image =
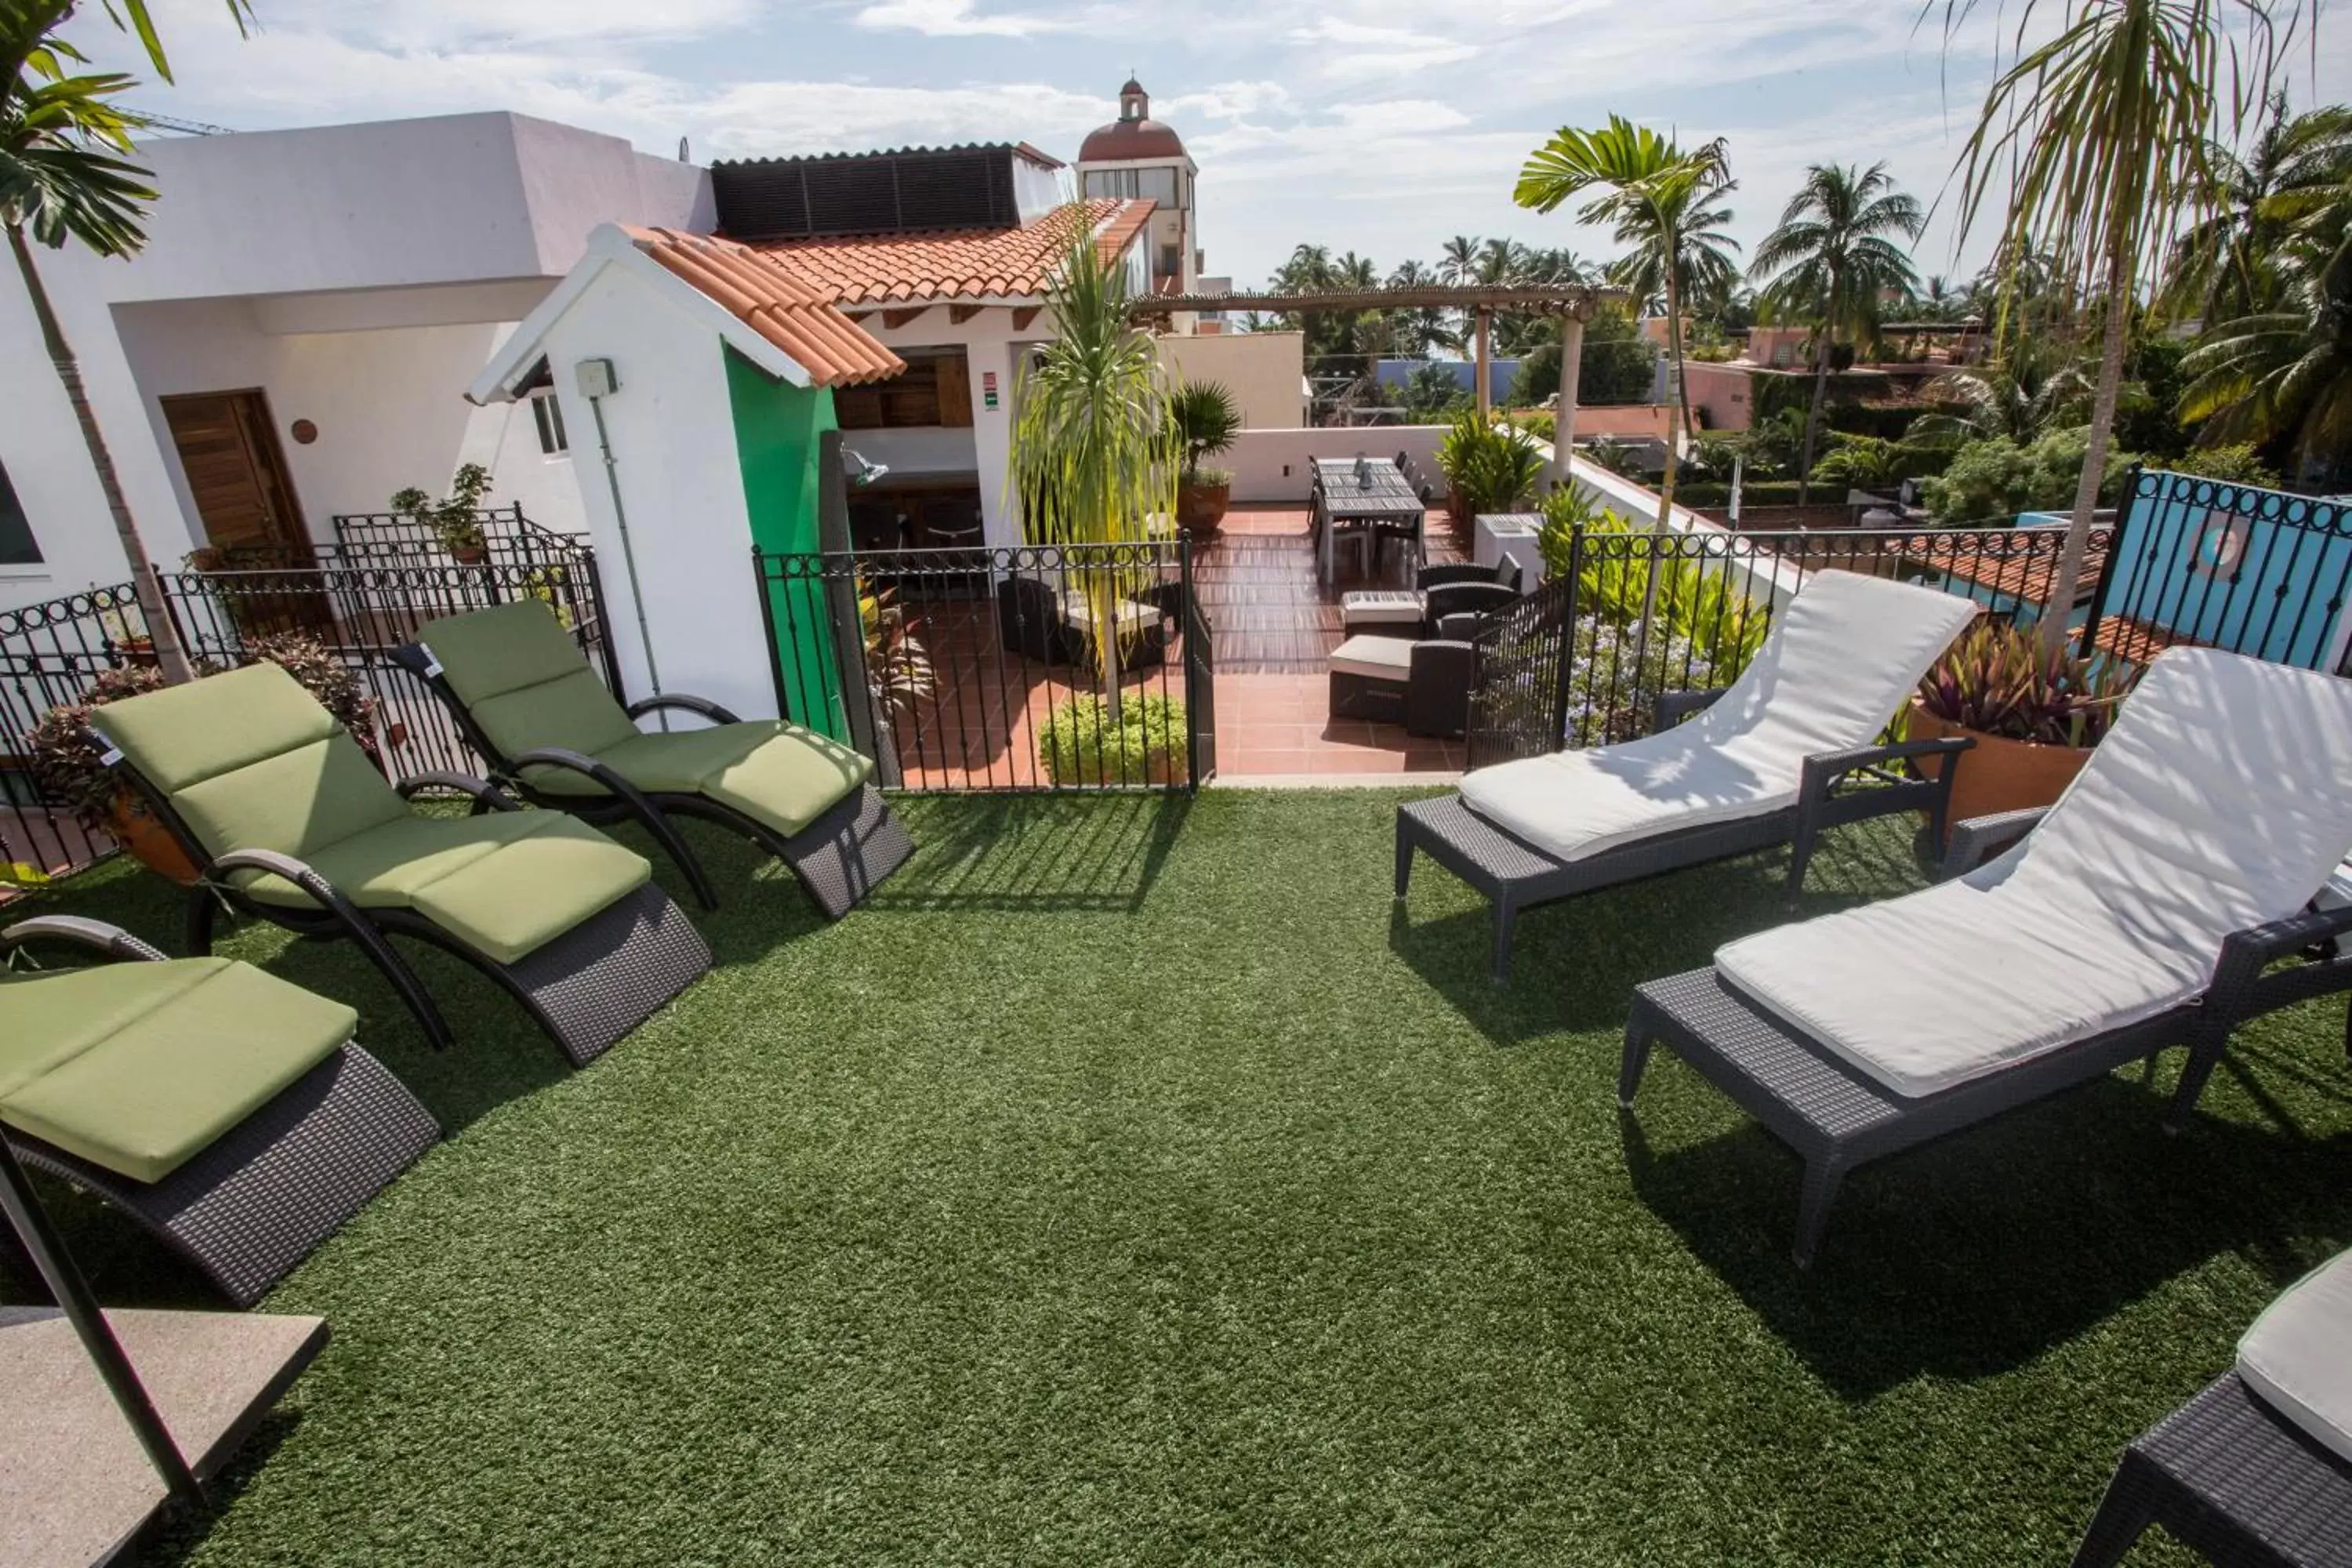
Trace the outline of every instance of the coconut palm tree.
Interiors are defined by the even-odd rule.
[[[1023,504],[1025,533],[1032,542],[1106,547],[1147,542],[1154,518],[1174,518],[1181,455],[1169,411],[1172,393],[1150,334],[1130,322],[1127,268],[1100,252],[1072,208],[1072,240],[1051,280],[1048,303],[1055,331],[1019,377],[1008,484]],[[1131,574],[1110,566],[1083,562],[1072,574],[1100,632],[1093,638],[1105,695],[1116,714],[1119,702],[1119,642],[1128,633],[1118,612]]]
[[[2278,289],[2267,265],[2285,236],[2294,201],[2277,198],[2336,184],[2352,163],[2352,110],[2337,105],[2291,117],[2284,92],[2270,100],[2270,117],[2243,156],[2220,144],[2208,151],[2221,187],[2211,211],[2182,232],[2173,248],[2159,302],[2175,317],[2195,317],[2207,328],[2266,310],[2277,302]]]
[[[0,0],[0,219],[47,351],[72,407],[132,577],[145,627],[166,680],[183,681],[194,674],[166,606],[72,350],[39,274],[30,243],[56,249],[75,241],[100,257],[127,258],[143,247],[145,204],[156,198],[143,170],[129,161],[140,119],[114,101],[136,83],[128,74],[81,72],[86,60],[57,32],[77,9],[76,0]],[[173,79],[169,61],[144,0],[109,0],[105,15],[137,38],[152,68],[165,82]],[[226,0],[233,18],[242,30],[252,18],[250,0]]]
[[[2352,181],[2340,182],[2330,203],[2300,203],[2302,216],[2268,264],[2282,288],[2274,308],[2217,324],[2182,363],[2189,380],[2179,411],[2185,420],[2207,420],[2201,439],[2208,444],[2243,440],[2284,443],[2304,466],[2316,458],[2339,465],[2352,449]]]
[[[1730,216],[1716,203],[1733,189],[1721,139],[1685,153],[1670,139],[1612,113],[1606,126],[1590,131],[1564,127],[1527,160],[1514,192],[1518,205],[1541,212],[1552,212],[1570,198],[1596,192],[1578,212],[1580,222],[1613,225],[1615,238],[1633,247],[1612,269],[1612,279],[1643,298],[1662,291],[1665,300],[1670,355],[1677,367],[1683,355],[1682,303],[1695,293],[1728,289],[1738,272],[1727,254],[1736,246],[1717,227]],[[1657,525],[1663,531],[1671,513],[1681,437],[1690,428],[1686,398],[1681,398],[1679,429],[1672,411]]]
[[[1460,283],[1467,280],[1476,265],[1483,243],[1477,237],[1458,235],[1445,241],[1441,248],[1440,275],[1449,283]]]
[[[1916,239],[1926,217],[1916,200],[1897,189],[1883,161],[1859,172],[1852,165],[1814,165],[1753,258],[1750,277],[1769,280],[1762,297],[1772,310],[1812,321],[1814,375],[1801,459],[1799,504],[1807,504],[1829,379],[1832,344],[1842,331],[1860,340],[1876,331],[1878,300],[1885,291],[1909,292],[1917,278],[1909,256],[1888,237]]]
[[[1994,81],[1959,159],[1958,237],[1964,240],[1997,197],[2000,233],[2015,247],[2051,250],[2063,279],[2103,301],[2102,348],[2084,462],[2063,552],[2038,624],[2053,649],[2065,640],[2111,439],[2137,291],[2182,229],[2215,208],[2221,184],[2210,155],[2216,140],[2235,140],[2248,114],[2266,100],[2276,70],[2306,13],[2315,27],[2318,0],[1998,0],[2021,40],[2055,25],[2054,37],[2020,54]],[[1941,0],[1947,44],[1985,0]]]

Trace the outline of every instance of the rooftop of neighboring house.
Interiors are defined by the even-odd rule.
[[[968,300],[1027,302],[1043,299],[1051,271],[1075,238],[1073,218],[1089,232],[1099,253],[1108,258],[1124,255],[1141,232],[1155,205],[1150,200],[1101,198],[1056,208],[1025,225],[1013,227],[759,242],[753,247],[838,306]]]

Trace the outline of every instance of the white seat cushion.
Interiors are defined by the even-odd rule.
[[[1425,597],[1418,592],[1402,590],[1379,590],[1345,592],[1341,599],[1343,625],[1349,627],[1365,625],[1417,625],[1425,614]]]
[[[2238,1373],[2255,1393],[2309,1436],[2346,1461],[2352,1462],[2352,1252],[2344,1252],[2305,1277],[2273,1301],[2241,1340],[2238,1349]]]
[[[1767,931],[1717,950],[1717,973],[1743,995],[1901,1095],[1922,1097],[2189,1002],[2204,991],[2226,934],[2300,911],[2352,847],[2352,794],[2339,784],[2352,771],[2352,681],[2207,649],[2176,648],[2158,656],[2086,767],[2041,825],[2011,851],[1961,879],[1901,898]]]
[[[1476,813],[1563,861],[1574,861],[1652,835],[1769,813],[1795,804],[1806,756],[1872,744],[1927,668],[1977,613],[1978,605],[1957,595],[1840,571],[1818,573],[1779,617],[1763,648],[1730,689],[1698,717],[1672,730],[1618,745],[1555,753],[1475,770],[1463,780],[1462,798]]]
[[[1409,639],[1360,634],[1347,639],[1328,656],[1331,673],[1354,675],[1379,680],[1403,682],[1409,679],[1413,642]]]

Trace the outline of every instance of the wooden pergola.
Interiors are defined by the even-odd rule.
[[[1496,310],[1560,318],[1562,364],[1554,446],[1556,472],[1564,479],[1573,429],[1583,328],[1601,303],[1630,301],[1631,294],[1621,289],[1579,285],[1423,285],[1409,287],[1297,292],[1237,292],[1154,295],[1134,301],[1130,314],[1139,321],[1172,318],[1177,313],[1247,310],[1298,314],[1432,309],[1460,310],[1470,315],[1475,326],[1475,397],[1482,419],[1491,414],[1491,319]]]

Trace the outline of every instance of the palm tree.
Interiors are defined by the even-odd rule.
[[[2182,418],[2208,420],[2201,439],[2209,444],[2240,440],[2284,442],[2302,465],[2321,458],[2339,466],[2352,447],[2352,180],[2345,180],[2327,204],[2295,203],[2305,209],[2286,244],[2278,248],[2270,263],[2284,288],[2275,308],[2215,325],[2182,364],[2190,380],[2182,394]]]
[[[1391,351],[1411,356],[1424,356],[1433,346],[1458,347],[1459,338],[1444,309],[1427,306],[1397,309],[1386,312]],[[1416,260],[1406,260],[1391,271],[1383,286],[1392,289],[1415,289],[1439,285],[1439,277],[1431,268]]]
[[[2243,157],[2218,144],[2208,151],[2221,187],[2210,213],[2184,230],[2174,245],[2161,299],[2175,316],[2195,316],[2207,327],[2266,310],[2276,302],[2276,290],[2267,265],[2283,238],[2291,203],[2277,197],[2334,184],[2352,157],[2352,111],[2339,106],[2290,117],[2285,95],[2280,92],[2270,100],[2270,117]]]
[[[1730,216],[1714,203],[1732,189],[1721,139],[1685,153],[1669,139],[1612,113],[1606,127],[1590,131],[1564,127],[1526,162],[1514,192],[1518,205],[1551,212],[1573,196],[1598,191],[1578,212],[1580,222],[1614,225],[1615,238],[1633,247],[1612,269],[1612,279],[1643,298],[1662,290],[1665,299],[1670,355],[1678,367],[1683,354],[1682,301],[1695,292],[1727,290],[1737,273],[1727,253],[1734,244],[1716,227]],[[1679,398],[1680,429],[1672,411],[1657,526],[1663,531],[1671,514],[1680,442],[1690,424],[1685,398]]]
[[[1174,518],[1181,456],[1169,413],[1171,393],[1150,335],[1131,323],[1126,267],[1101,254],[1070,207],[1073,239],[1054,276],[1048,300],[1055,332],[1019,377],[1008,484],[1023,503],[1025,532],[1033,543],[1102,546],[1144,542],[1155,517]],[[1084,563],[1073,573],[1101,633],[1093,637],[1105,694],[1114,714],[1119,707],[1119,641],[1128,633],[1118,611],[1128,585],[1116,568]]]
[[[143,170],[128,161],[141,120],[112,101],[136,83],[125,73],[73,74],[86,61],[57,31],[76,11],[76,0],[6,0],[0,11],[0,218],[47,351],[72,407],[129,566],[145,626],[166,680],[184,681],[193,675],[125,496],[75,354],[50,302],[27,239],[56,249],[74,240],[102,258],[127,258],[144,247],[144,204],[156,198]],[[110,0],[105,14],[137,39],[156,75],[170,82],[171,68],[144,0]],[[251,21],[250,0],[226,0],[240,31]]]
[[[1829,377],[1832,345],[1841,330],[1861,339],[1876,331],[1878,300],[1885,290],[1910,291],[1917,278],[1909,256],[1887,237],[1916,240],[1926,216],[1917,201],[1896,188],[1883,161],[1858,174],[1853,166],[1814,165],[1754,256],[1750,276],[1769,280],[1762,298],[1777,312],[1810,318],[1814,327],[1814,379],[1801,460],[1799,505],[1807,504]]]
[[[2137,289],[2183,227],[2214,209],[2221,184],[2210,155],[2216,139],[2235,138],[2248,113],[2267,100],[2275,68],[2305,12],[2316,26],[2317,0],[2014,0],[2015,37],[2032,36],[2045,15],[2056,13],[2056,36],[2021,55],[1992,84],[1960,160],[1959,237],[1963,239],[1998,193],[2003,239],[2021,249],[2047,248],[2069,287],[2104,300],[2101,353],[2084,462],[2064,549],[2038,624],[2053,651],[2065,640],[2112,435]],[[1983,0],[1942,0],[1947,43]]]
[[[1441,248],[1442,258],[1439,267],[1440,275],[1448,282],[1458,283],[1465,281],[1475,267],[1483,243],[1477,237],[1458,235],[1445,241]]]

